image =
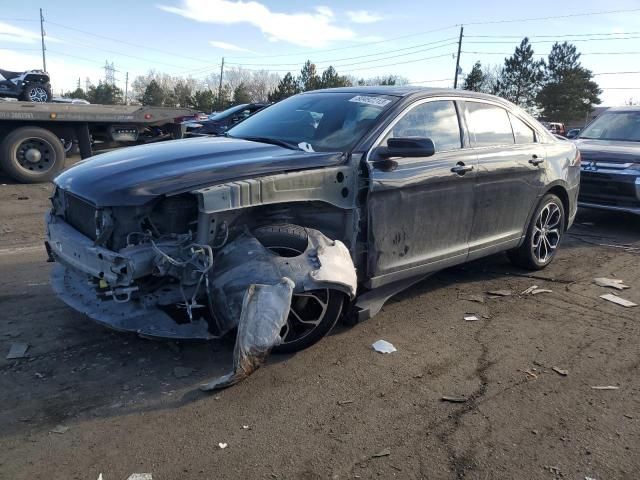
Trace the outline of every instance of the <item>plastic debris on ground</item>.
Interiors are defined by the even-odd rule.
[[[534,290],[538,289],[538,286],[536,285],[534,285],[521,292],[521,295],[526,295],[531,294]]]
[[[29,344],[25,343],[17,342],[16,343],[12,343],[9,351],[6,357],[7,360],[21,359],[26,357],[26,353],[29,348]]]
[[[380,457],[389,456],[391,453],[390,448],[385,448],[379,452],[372,455],[372,458],[376,458]]]
[[[452,395],[443,395],[440,400],[453,403],[463,403],[467,401],[467,398],[462,396]]]
[[[61,434],[62,434],[66,433],[70,428],[70,427],[62,425],[58,425],[49,431],[52,433]]]
[[[603,294],[605,295],[600,295],[600,299],[601,298],[608,301],[622,306],[628,308],[637,306],[637,304],[631,301],[625,299],[613,294]]]
[[[546,289],[535,289],[530,292],[533,295],[535,295],[543,293],[552,293],[552,290]]]
[[[559,368],[559,367],[554,366],[553,368],[552,366],[552,370],[562,376],[567,376],[568,374],[568,370]]]
[[[134,473],[129,476],[127,480],[153,480],[152,475],[151,473]]]
[[[497,297],[511,296],[513,291],[509,290],[491,290],[493,291],[488,291],[487,294]]]
[[[393,344],[384,340],[379,340],[372,344],[372,348],[377,352],[380,353],[392,353],[397,351]]]
[[[234,351],[234,362],[233,371],[200,387],[204,392],[228,387],[237,383],[252,373],[262,365],[273,347],[281,342],[280,333],[286,322],[289,313],[294,284],[289,278],[283,278],[280,283],[273,285],[250,285],[245,293]]]
[[[464,316],[464,320],[467,321],[477,321],[480,319],[474,314],[465,314]]]
[[[625,285],[623,280],[618,279],[614,279],[602,277],[597,277],[599,278],[594,278],[594,283],[599,286],[613,288],[618,290],[622,290],[630,288],[629,286]]]
[[[220,449],[226,449],[228,446],[228,444],[226,443],[220,442],[218,445]]]
[[[485,297],[482,295],[469,294],[471,295],[464,295],[457,297],[461,300],[465,300],[480,303],[485,303]]]
[[[619,386],[615,386],[610,385],[606,386],[591,386],[591,389],[598,390],[619,390],[620,388]]]

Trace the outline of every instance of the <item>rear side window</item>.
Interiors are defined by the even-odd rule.
[[[467,106],[471,133],[475,136],[475,146],[482,146],[510,145],[514,144],[514,137],[511,125],[507,111],[503,108],[488,104],[472,102],[467,102]]]
[[[526,124],[523,121],[511,114],[509,116],[512,125],[516,143],[520,144],[535,143],[535,134],[533,130]]]
[[[459,149],[461,148],[461,138],[457,112],[453,101],[446,101],[442,100],[423,103],[411,109],[398,121],[380,144],[387,145],[388,138],[413,137],[430,138],[434,143],[437,152]]]

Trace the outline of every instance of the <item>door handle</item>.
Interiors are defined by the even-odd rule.
[[[528,162],[533,165],[536,166],[544,162],[544,158],[538,157],[535,153],[532,157]]]
[[[466,165],[462,162],[458,162],[455,166],[451,168],[451,172],[459,175],[463,175],[467,172],[471,171],[474,169],[473,165]]]

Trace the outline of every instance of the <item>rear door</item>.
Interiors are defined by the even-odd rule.
[[[437,151],[433,156],[422,158],[396,158],[397,166],[392,170],[383,169],[374,162],[369,162],[371,181],[369,195],[369,274],[372,287],[465,261],[468,253],[468,239],[473,217],[475,174],[476,176],[475,154],[464,148],[466,141],[462,134],[456,102],[452,100],[430,99],[418,101],[407,108],[387,129],[376,146],[384,146],[390,137],[425,137],[433,140]]]
[[[533,208],[543,184],[544,174],[545,149],[537,140],[535,131],[520,118],[499,105],[481,102],[466,101],[466,113],[473,150],[477,154],[478,164],[475,212],[469,240],[469,259],[475,258],[516,246],[524,233],[529,215]]]

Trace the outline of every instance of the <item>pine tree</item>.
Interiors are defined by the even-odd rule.
[[[320,80],[318,88],[334,88],[338,87],[351,86],[351,82],[345,77],[339,75],[333,66],[329,66],[323,73]]]
[[[302,91],[307,91],[319,89],[321,84],[321,79],[317,73],[316,65],[307,60],[302,69],[300,75],[298,79]]]
[[[584,119],[592,110],[593,106],[601,103],[599,96],[602,91],[593,79],[592,72],[582,66],[579,60],[580,56],[575,46],[567,42],[561,44],[555,43],[552,48],[545,70],[545,79],[544,84],[537,97],[544,118],[550,121],[556,121],[567,123],[573,120]]]
[[[486,83],[485,75],[483,71],[481,63],[478,60],[474,65],[470,73],[466,77],[463,84],[463,89],[471,91],[480,92],[484,91],[485,81]]]
[[[154,106],[161,106],[164,104],[165,96],[164,92],[158,83],[153,79],[147,86],[141,99],[140,99],[143,105]]]
[[[234,89],[233,96],[233,101],[235,105],[251,103],[251,96],[249,91],[247,87],[243,81]]]
[[[212,112],[214,107],[215,97],[212,91],[208,89],[200,90],[195,92],[192,100],[193,104],[193,108],[199,111],[204,112]]]
[[[109,105],[119,104],[123,102],[122,90],[114,85],[100,81],[98,86],[90,86],[87,93],[87,100],[91,103]]]
[[[280,81],[273,92],[268,95],[269,102],[275,102],[279,101],[296,94],[301,92],[298,82],[291,73],[287,73]]]
[[[534,60],[534,52],[526,36],[515,50],[514,55],[505,59],[505,63],[496,86],[497,94],[502,97],[530,111],[535,109],[536,105],[536,97],[544,77],[543,71],[544,61],[540,60]]]

